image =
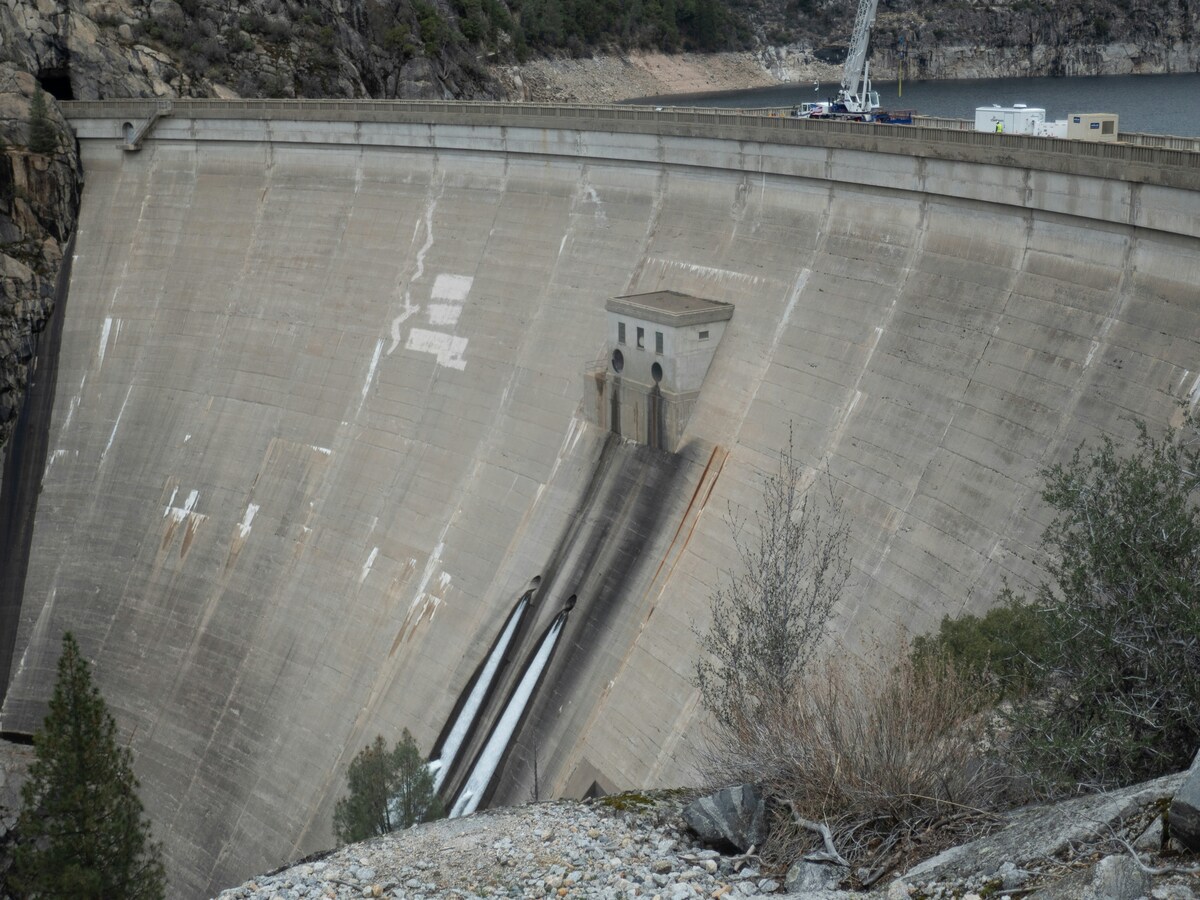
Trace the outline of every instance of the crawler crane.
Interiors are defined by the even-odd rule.
[[[827,101],[803,103],[796,109],[796,114],[803,117],[832,118],[872,121],[875,117],[875,112],[880,107],[878,93],[872,89],[869,74],[868,46],[879,0],[860,0],[839,90],[835,98]]]

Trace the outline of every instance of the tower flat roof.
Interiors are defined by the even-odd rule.
[[[700,298],[672,290],[662,290],[646,293],[621,296],[609,299],[606,303],[606,310],[674,327],[729,320],[732,316],[734,307],[731,303]]]

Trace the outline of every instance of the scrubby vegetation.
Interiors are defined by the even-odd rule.
[[[1006,590],[988,614],[943,620],[938,633],[863,655],[867,662],[840,655],[812,663],[845,580],[831,579],[822,559],[844,560],[846,536],[841,519],[813,522],[807,498],[781,504],[773,497],[795,495],[799,472],[787,452],[779,474],[768,480],[758,526],[764,551],[740,554],[744,571],[713,597],[713,627],[699,636],[707,657],[698,662],[695,680],[712,723],[705,772],[713,783],[752,781],[764,787],[778,818],[765,854],[780,862],[795,859],[814,840],[813,823],[825,824],[848,861],[874,881],[921,836],[940,829],[984,825],[995,811],[1034,794],[1053,796],[1121,786],[1188,767],[1200,741],[1200,424],[1190,414],[1181,426],[1155,438],[1138,422],[1136,442],[1124,453],[1109,437],[1042,471],[1042,498],[1056,514],[1042,537],[1047,577],[1027,596]],[[781,568],[803,575],[783,582],[772,576],[787,555],[772,550],[776,534],[809,528],[796,559]],[[762,635],[790,635],[792,655],[778,654]],[[803,600],[815,592],[832,591],[820,604]],[[747,592],[754,602],[732,601]]]
[[[34,153],[45,155],[53,154],[56,150],[58,145],[58,136],[53,124],[50,120],[44,95],[41,90],[35,90],[30,105],[29,134],[29,149]]]
[[[1013,757],[1025,760],[1046,793],[1112,788],[1187,767],[1200,741],[1200,423],[1189,415],[1181,427],[1154,438],[1140,422],[1132,450],[1123,454],[1109,437],[1090,449],[1081,444],[1067,462],[1044,469],[1042,497],[1057,514],[1042,536],[1048,577],[1028,596],[1006,593],[1000,613],[1008,618],[946,622],[930,645],[973,666],[987,665],[1001,676],[999,683],[1024,689],[1005,717]]]
[[[790,434],[787,448],[781,453],[777,471],[764,480],[760,509],[754,513],[753,527],[730,510],[729,520],[741,570],[727,579],[712,596],[710,625],[698,637],[703,654],[696,664],[695,679],[703,705],[722,730],[736,732],[748,710],[789,707],[826,633],[827,623],[849,575],[848,524],[828,481],[822,482],[823,495],[801,489],[803,470],[795,458]]]

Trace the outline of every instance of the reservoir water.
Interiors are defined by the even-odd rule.
[[[1017,78],[935,81],[874,82],[884,109],[913,109],[924,115],[973,119],[975,107],[996,104],[1008,106],[1018,103],[1045,108],[1048,120],[1065,119],[1069,113],[1092,112],[1117,113],[1120,131],[1200,137],[1200,74],[1192,74]],[[822,82],[815,91],[812,81],[739,91],[643,98],[629,102],[731,108],[780,107],[832,96],[838,90],[838,82]]]

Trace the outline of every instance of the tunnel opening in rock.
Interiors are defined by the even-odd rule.
[[[70,101],[75,99],[69,73],[69,69],[65,67],[43,69],[39,71],[37,78],[42,88],[59,101]]]

